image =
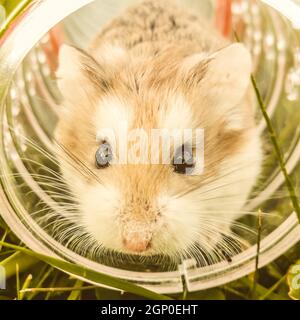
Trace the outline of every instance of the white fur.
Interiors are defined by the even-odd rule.
[[[132,122],[133,118],[133,107],[126,102],[125,101],[121,101],[118,97],[110,95],[103,98],[98,104],[97,109],[95,114],[94,123],[95,126],[99,132],[103,129],[111,129],[117,132],[120,128],[120,124],[129,126]]]
[[[243,118],[243,108],[240,107],[240,103],[250,85],[250,76],[252,69],[252,59],[250,53],[243,44],[235,43],[224,48],[212,54],[207,57],[208,60],[207,69],[199,87],[199,95],[203,97],[203,103],[212,107],[210,108],[215,108],[215,112],[219,112],[220,114],[227,115],[228,129],[237,130],[243,128],[242,120]],[[203,63],[204,58],[202,54],[196,54],[186,59],[185,67],[191,68]]]
[[[168,104],[167,108],[161,108],[157,116],[158,120],[158,128],[171,129],[179,129],[183,130],[184,129],[193,128],[193,113],[191,107],[188,103],[184,96],[179,94],[174,94],[169,97]]]
[[[210,61],[208,65],[208,69],[205,76],[201,90],[207,94],[211,99],[215,101],[217,105],[222,106],[221,111],[229,110],[234,106],[240,102],[249,86],[250,76],[252,69],[252,59],[250,53],[243,44],[235,43],[217,52],[210,56]]]
[[[97,186],[90,186],[86,187],[85,192],[80,195],[80,205],[82,213],[82,224],[89,233],[102,245],[107,248],[122,250],[123,247],[120,229],[120,225],[118,222],[121,205],[121,200],[122,198],[120,192],[122,190],[118,190],[112,185],[108,186],[95,185]]]
[[[128,57],[126,50],[122,47],[114,44],[105,44],[95,50],[93,50],[93,55],[100,64],[104,62],[109,65],[113,67],[114,67],[123,63]]]

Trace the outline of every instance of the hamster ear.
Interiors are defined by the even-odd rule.
[[[194,60],[192,75],[193,81],[197,82],[196,87],[203,98],[210,105],[212,105],[222,113],[236,118],[236,114],[243,114],[242,106],[239,105],[248,90],[250,83],[250,79],[252,68],[252,61],[250,53],[245,46],[239,43],[236,43],[224,48],[207,57],[200,56],[194,55],[193,62]]]
[[[59,54],[59,66],[56,73],[58,86],[64,98],[65,99],[73,103],[85,102],[92,99],[97,93],[108,86],[107,82],[104,80],[105,78],[104,72],[100,66],[92,56],[82,50],[64,44],[60,49]]]

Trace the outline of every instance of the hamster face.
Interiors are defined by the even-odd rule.
[[[123,48],[110,48],[111,54],[106,52],[93,57],[73,47],[62,46],[59,57],[58,84],[64,98],[60,119],[55,134],[56,141],[65,148],[57,150],[62,173],[78,204],[78,223],[102,247],[126,253],[145,255],[162,254],[170,256],[190,252],[200,247],[204,252],[211,252],[219,241],[222,245],[222,237],[232,235],[230,229],[232,222],[242,214],[241,210],[259,173],[261,158],[260,140],[255,127],[250,89],[251,57],[242,44],[233,44],[214,53],[189,55],[185,52],[171,47],[150,58],[133,59]],[[203,129],[204,149],[204,161],[201,165],[196,158],[190,163],[174,164],[177,154],[184,160],[183,147],[189,143],[192,159],[196,146],[193,140],[174,143],[171,162],[154,164],[149,161],[134,163],[120,163],[117,147],[120,143],[120,129],[124,123],[129,133],[135,129],[143,129],[147,134],[153,129],[178,130],[182,132],[186,129]],[[137,141],[126,141],[126,148],[131,151]],[[112,141],[107,129],[115,133],[116,141]],[[155,147],[160,159],[163,152]],[[72,159],[67,161],[66,149]],[[150,140],[146,150],[152,149]],[[149,160],[149,151],[143,160]],[[186,174],[186,169],[190,169],[191,174]],[[100,162],[108,158],[110,162]]]

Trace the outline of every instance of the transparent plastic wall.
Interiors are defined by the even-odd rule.
[[[57,65],[57,55],[60,45],[65,42],[84,48],[104,24],[134,1],[103,0],[99,1],[83,0],[69,1],[46,0],[33,2],[17,17],[0,41],[0,132],[1,190],[0,213],[7,224],[26,245],[36,251],[61,258],[113,276],[129,280],[158,292],[169,293],[182,292],[184,284],[190,292],[224,284],[254,271],[257,250],[256,235],[247,233],[239,235],[245,238],[248,244],[229,259],[224,258],[214,264],[204,265],[192,258],[176,262],[162,263],[161,257],[143,259],[139,261],[132,257],[116,255],[113,259],[95,258],[84,252],[79,252],[68,242],[61,242],[55,233],[41,222],[44,210],[61,211],[61,205],[37,178],[42,167],[54,173],[59,169],[49,162],[49,156],[54,157],[53,134],[59,111],[60,95],[55,83],[55,72]],[[213,21],[225,36],[232,37],[235,32],[251,51],[254,63],[254,74],[266,102],[269,115],[273,119],[287,163],[288,172],[296,179],[299,172],[300,138],[299,122],[300,94],[300,36],[298,20],[300,8],[296,1],[212,1],[180,0],[185,6]],[[263,174],[258,185],[245,206],[244,211],[255,212],[261,210],[270,213],[263,218],[262,239],[260,245],[259,267],[267,264],[300,240],[300,229],[296,215],[293,211],[276,158],[270,150],[265,123],[258,111],[258,125],[266,146],[266,156]],[[256,228],[257,216],[244,217],[240,222],[252,229]],[[42,203],[42,209],[37,209]]]

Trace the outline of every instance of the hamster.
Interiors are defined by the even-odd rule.
[[[78,213],[71,218],[92,237],[99,247],[123,253],[146,256],[157,255],[173,256],[186,254],[197,255],[197,249],[210,254],[219,246],[225,250],[229,249],[224,237],[234,237],[231,227],[235,220],[243,215],[242,208],[259,175],[262,159],[261,142],[255,122],[255,105],[250,79],[252,65],[250,52],[241,44],[229,42],[220,35],[209,22],[178,6],[173,1],[157,0],[147,0],[135,4],[101,30],[85,50],[66,45],[61,46],[57,74],[59,88],[63,96],[62,108],[55,134],[55,139],[61,147],[58,152],[61,172],[76,201]],[[173,159],[170,163],[116,163],[119,132],[122,123],[127,123],[127,130],[143,129],[147,132],[153,129],[203,129],[203,169],[201,174],[185,174],[188,167],[192,173],[199,165],[193,158],[195,146],[191,141],[191,162],[186,161],[186,154],[182,151],[185,143],[173,147]],[[103,132],[106,128],[116,132],[117,142],[113,143]],[[182,161],[180,165],[175,163],[174,156],[179,153]],[[65,160],[67,155],[75,164]],[[110,159],[101,164],[101,160]]]

